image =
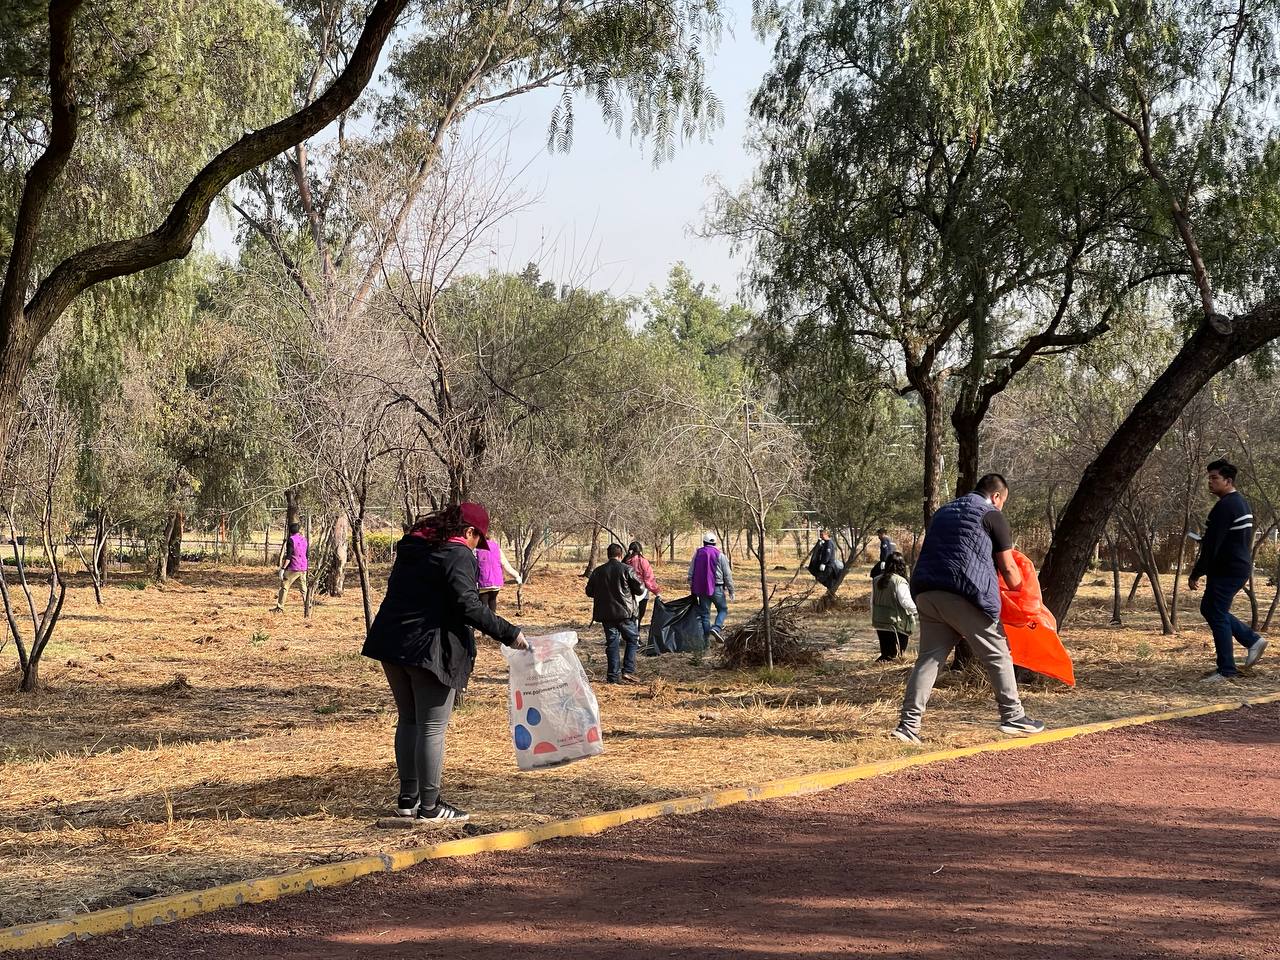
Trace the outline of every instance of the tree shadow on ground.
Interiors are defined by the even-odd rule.
[[[868,955],[933,960],[1111,960],[1127,958],[1222,960],[1273,958],[1280,945],[1280,892],[1273,869],[1280,846],[1280,822],[1269,803],[1276,777],[1228,797],[1232,773],[1215,773],[1217,754],[1200,749],[1175,766],[1140,757],[1127,770],[1070,766],[1071,752],[1056,751],[1047,762],[1063,765],[1053,791],[987,779],[1000,766],[987,762],[869,783],[808,798],[750,805],[632,825],[597,838],[564,841],[527,852],[431,863],[399,875],[372,877],[347,887],[57,953],[58,957],[168,957],[195,950],[208,957],[508,958],[532,960],[682,956],[768,960]],[[1188,743],[1230,737],[1230,730],[1212,726],[1178,734]],[[976,800],[974,796],[1000,786],[1025,796]],[[1144,769],[1153,773],[1152,792],[1125,778]],[[1183,781],[1203,790],[1192,800],[1175,788]]]

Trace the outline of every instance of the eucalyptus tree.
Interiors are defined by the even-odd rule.
[[[979,473],[981,426],[993,400],[1025,366],[1106,334],[1114,307],[1148,272],[1164,268],[1133,256],[1132,219],[1146,189],[1141,177],[1100,177],[1099,170],[1122,171],[1122,158],[1098,136],[1093,115],[1064,99],[1055,78],[1027,70],[991,78],[983,92],[993,105],[982,121],[965,128],[956,122],[952,103],[936,88],[934,64],[903,52],[903,37],[912,35],[919,5],[835,2],[776,6],[768,23],[779,29],[773,64],[754,100],[760,168],[742,194],[722,197],[716,225],[751,249],[753,285],[764,299],[768,341],[807,344],[815,354],[849,343],[878,360],[883,380],[901,392],[917,394],[924,416],[923,515],[926,522],[942,495],[944,427],[948,412],[956,439],[958,488],[969,489]]]

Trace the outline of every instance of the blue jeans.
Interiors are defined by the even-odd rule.
[[[1208,577],[1200,607],[1200,612],[1212,631],[1216,654],[1217,672],[1225,676],[1235,676],[1237,672],[1233,652],[1233,639],[1248,649],[1261,638],[1258,634],[1231,614],[1230,610],[1233,599],[1248,581],[1245,577],[1224,578],[1220,577]]]
[[[728,607],[725,591],[718,587],[712,596],[698,596],[700,618],[704,635],[710,634],[711,628],[710,611],[713,603],[717,611],[717,615],[714,624],[714,629],[718,630],[722,628],[727,617]]]
[[[639,642],[638,620],[631,620],[602,624],[604,631],[607,660],[607,682],[618,682],[622,675],[634,675],[636,671],[636,660]],[[625,653],[620,649],[625,640]]]

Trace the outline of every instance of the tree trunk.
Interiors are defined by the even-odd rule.
[[[332,526],[333,552],[332,570],[328,590],[329,596],[342,597],[345,589],[345,575],[351,538],[351,531],[349,522],[345,512],[339,512],[334,519]]]
[[[364,536],[363,521],[353,525],[352,547],[355,557],[361,588],[363,612],[366,632],[371,628],[373,620],[371,590],[371,584],[368,567],[366,546]]]
[[[172,576],[179,572],[181,564],[181,553],[184,531],[184,516],[181,511],[175,511],[166,552],[167,574]]]
[[[942,447],[943,425],[943,408],[942,385],[938,377],[920,381],[917,387],[925,413],[924,472],[922,494],[922,508],[923,526],[927,528],[933,514],[939,506],[943,470]]]
[[[1138,588],[1144,576],[1144,570],[1140,562],[1138,571],[1135,574],[1134,580],[1129,591],[1125,604],[1127,608],[1131,608],[1134,602]]]
[[[1269,629],[1278,604],[1280,604],[1280,553],[1278,553],[1272,579],[1276,585],[1276,589],[1271,602],[1265,619],[1262,628],[1262,632],[1266,633]]]
[[[39,684],[39,667],[40,659],[33,657],[29,662],[22,667],[22,677],[19,686],[19,691],[25,693],[35,692]]]
[[[173,527],[177,516],[176,512],[169,515],[157,547],[154,575],[157,582],[162,584],[166,583],[170,574],[169,554],[173,533]]]
[[[584,569],[581,575],[583,577],[589,577],[594,569],[596,563],[598,552],[598,542],[601,529],[599,523],[593,523],[588,558]]]
[[[301,524],[300,505],[301,493],[297,486],[287,488],[284,492],[286,503],[285,533],[286,539],[294,523]]]
[[[764,549],[757,550],[762,602],[762,627],[765,646],[767,667],[771,672],[774,666],[772,644],[772,633],[766,563]],[[756,527],[760,543],[764,544],[765,528],[761,524]]]
[[[1108,530],[1106,536],[1110,554],[1113,585],[1113,609],[1110,623],[1114,625],[1122,625],[1121,606],[1121,581],[1118,545]]]
[[[965,495],[975,489],[980,475],[980,447],[979,436],[982,419],[962,414],[957,406],[952,415],[953,430],[957,441],[957,477],[955,491],[957,497]]]
[[[1266,302],[1232,321],[1233,332],[1225,335],[1217,333],[1204,321],[1126,418],[1084,472],[1081,482],[1064,510],[1040,574],[1045,603],[1064,627],[1089,556],[1118,498],[1193,397],[1219,372],[1230,364],[1280,336],[1280,302]]]

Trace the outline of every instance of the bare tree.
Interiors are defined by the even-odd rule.
[[[61,574],[59,553],[65,536],[61,506],[66,503],[75,446],[75,421],[56,393],[56,374],[48,364],[34,368],[24,384],[20,406],[4,455],[2,512],[12,552],[14,573],[10,573],[8,565],[0,562],[0,591],[9,635],[15,643],[22,676],[19,688],[22,692],[33,692],[39,684],[39,666],[59,620],[67,588]],[[28,565],[25,546],[32,528],[36,529],[48,570],[42,590]]]
[[[788,514],[792,506],[787,502],[799,494],[803,470],[802,445],[795,429],[772,410],[765,394],[753,384],[747,382],[738,394],[716,402],[707,415],[686,427],[690,442],[700,442],[703,453],[702,467],[708,483],[719,497],[738,506],[750,524],[759,548],[756,552],[762,605],[761,620],[767,667],[773,668],[773,641],[770,605],[772,594],[769,589],[764,547],[771,520],[781,505]]]

